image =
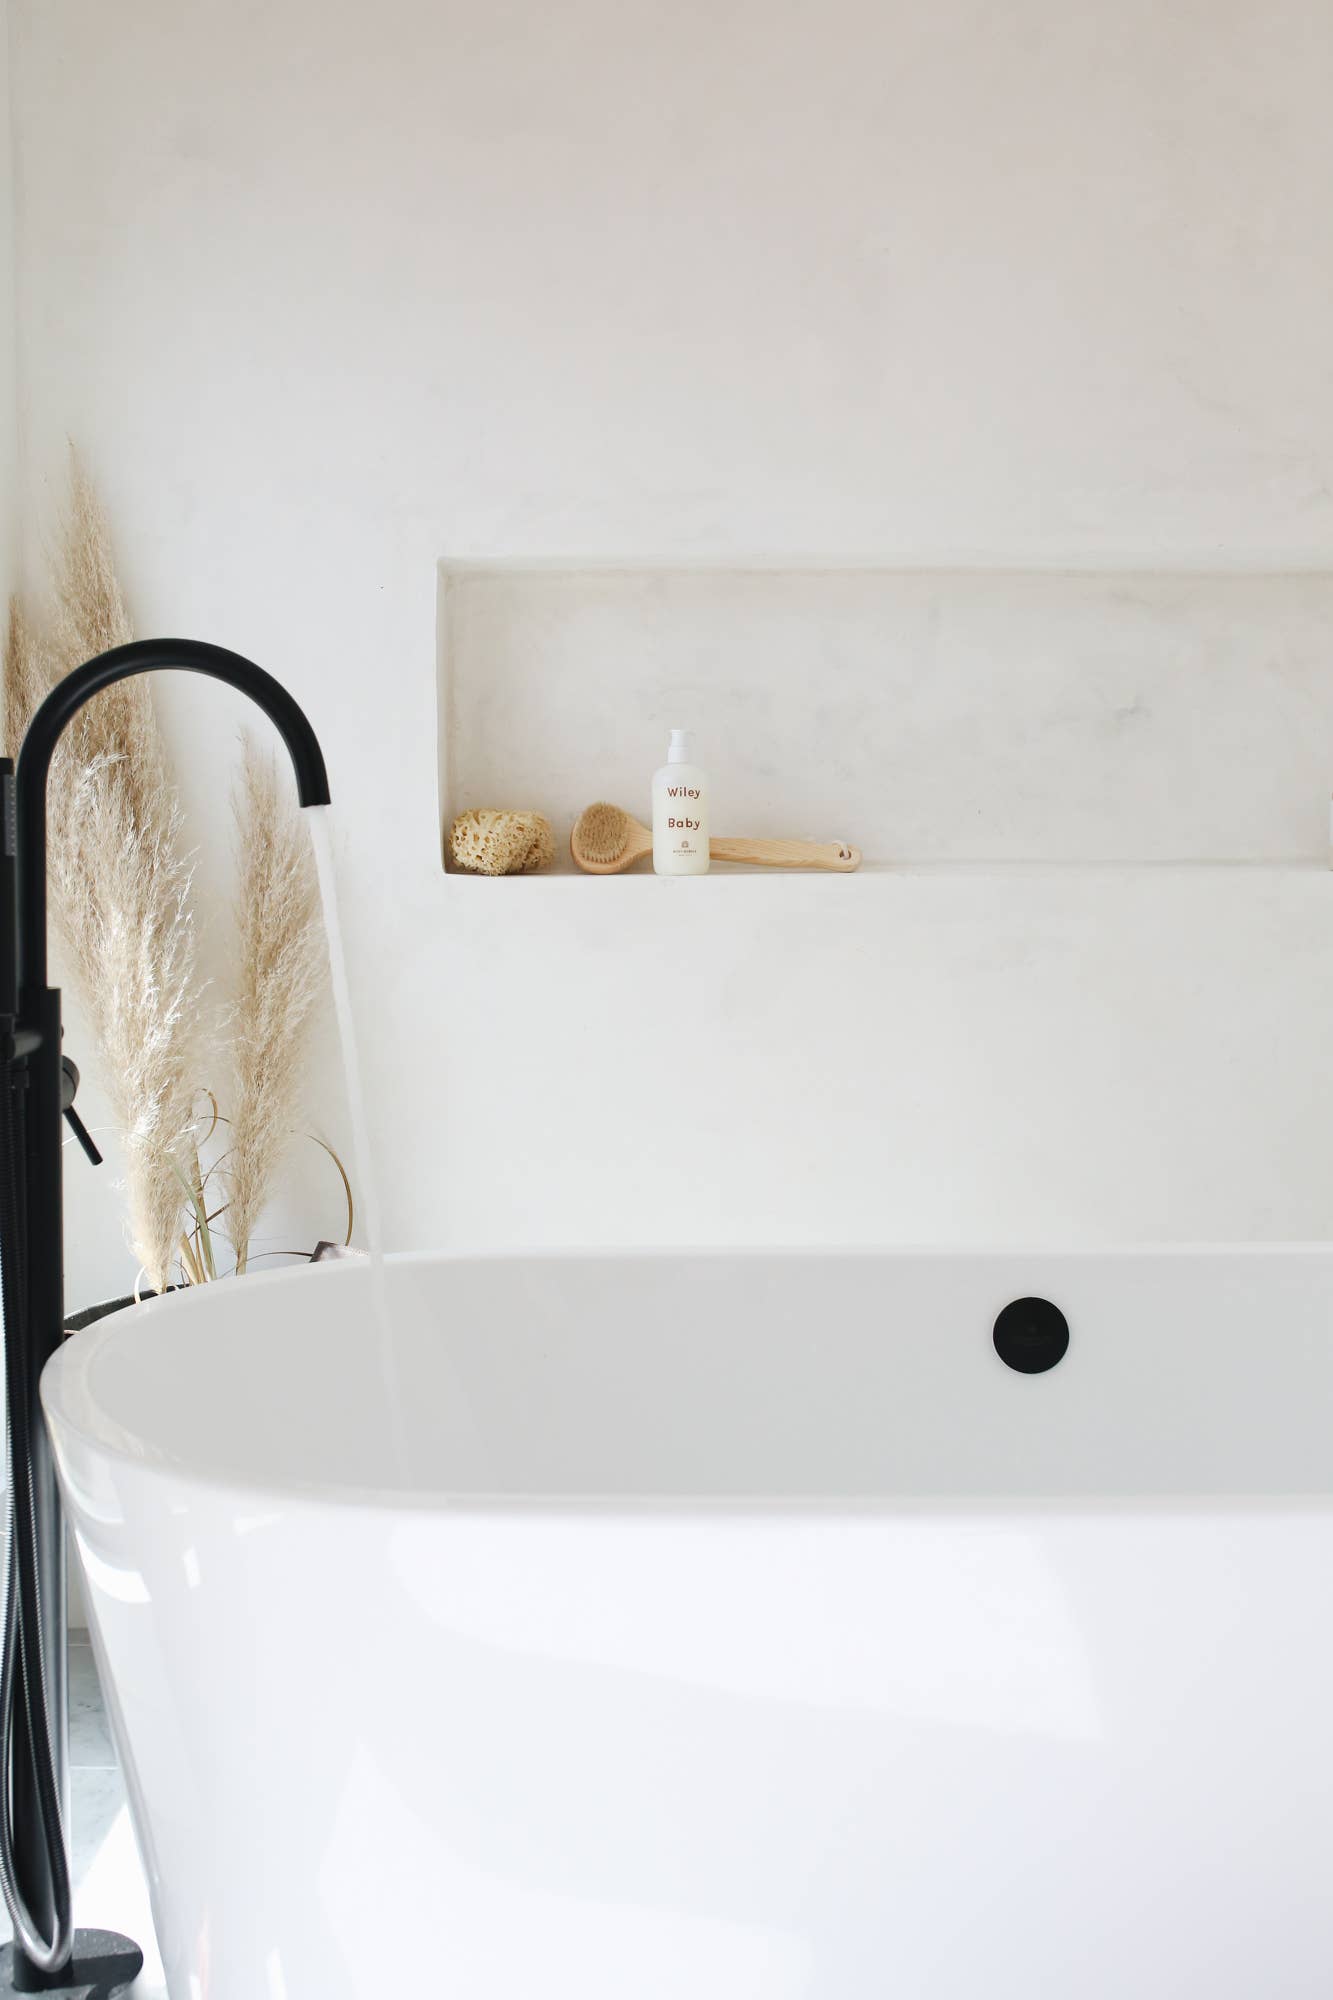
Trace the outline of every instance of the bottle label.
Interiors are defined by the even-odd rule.
[[[653,786],[653,823],[654,861],[658,872],[698,874],[707,870],[709,859],[709,809],[705,786],[698,773],[669,773],[664,770],[655,775]]]

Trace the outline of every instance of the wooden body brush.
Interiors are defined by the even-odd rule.
[[[601,801],[588,807],[577,819],[570,837],[570,853],[576,865],[585,872],[606,874],[622,872],[652,852],[652,831],[620,807]],[[824,843],[739,837],[713,837],[710,842],[710,859],[716,861],[778,868],[850,872],[860,868],[861,851],[843,842]]]

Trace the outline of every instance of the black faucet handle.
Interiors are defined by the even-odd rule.
[[[103,1163],[103,1156],[74,1106],[74,1100],[79,1082],[79,1070],[69,1055],[62,1055],[61,1064],[62,1073],[61,1106],[63,1116],[91,1164],[97,1166]]]

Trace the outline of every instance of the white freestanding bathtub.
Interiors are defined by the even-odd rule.
[[[1101,1255],[605,1254],[391,1260],[392,1358],[386,1372],[363,1265],[230,1282],[112,1319],[72,1340],[43,1382],[173,1998],[177,2000],[1111,2000],[1328,2000],[1333,1976],[1333,1250],[1270,1249]],[[1027,1294],[1054,1300],[1071,1328],[1067,1356],[1045,1374],[1015,1373],[991,1342],[998,1310]]]

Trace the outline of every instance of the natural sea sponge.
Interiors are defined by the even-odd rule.
[[[449,834],[449,846],[455,865],[462,870],[496,876],[540,871],[551,866],[554,851],[551,827],[542,815],[529,811],[484,808],[467,810],[453,821]]]

